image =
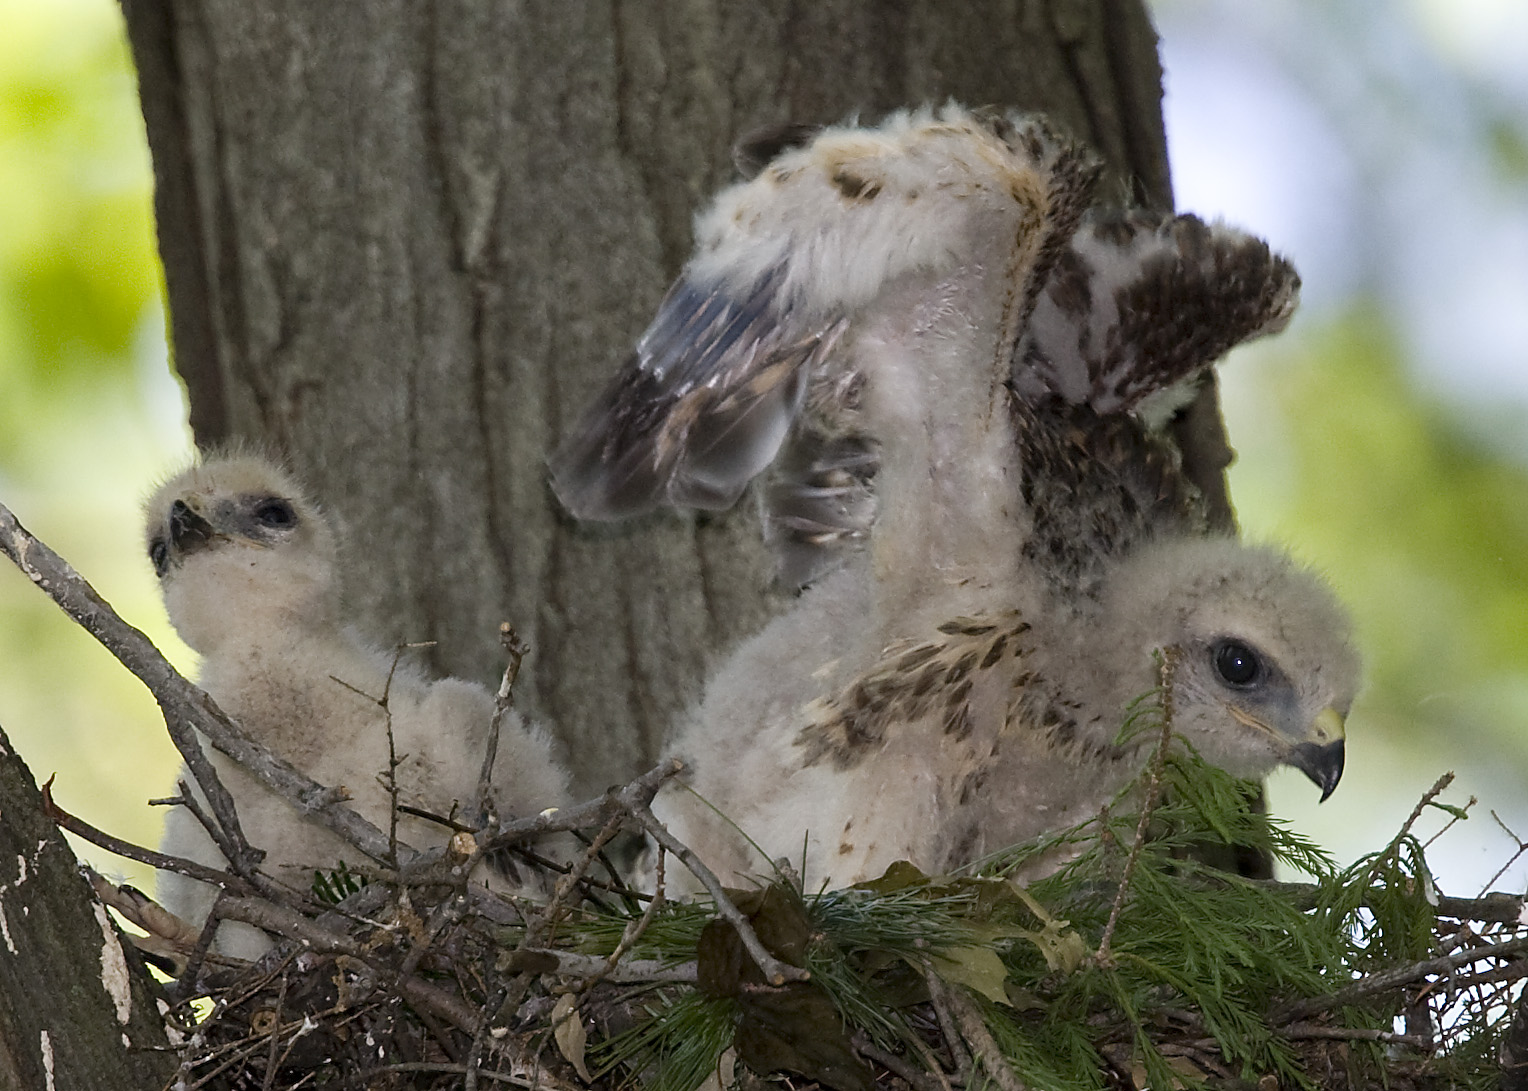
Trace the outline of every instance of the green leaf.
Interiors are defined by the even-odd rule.
[[[952,984],[963,985],[997,1003],[1009,1004],[1009,997],[1005,987],[1008,971],[1002,960],[992,948],[970,946],[946,950],[932,959],[935,972],[944,980]]]
[[[894,894],[909,889],[926,886],[930,880],[922,871],[906,860],[900,860],[891,864],[881,877],[856,884],[852,889],[861,890],[884,895]]]

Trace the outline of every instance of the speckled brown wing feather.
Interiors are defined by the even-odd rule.
[[[1014,610],[997,614],[955,618],[940,625],[934,638],[922,641],[903,640],[887,649],[876,664],[834,696],[814,703],[811,720],[796,737],[804,767],[829,759],[838,770],[853,767],[872,753],[895,727],[937,716],[944,737],[959,743],[971,733],[972,721],[968,700],[975,677],[1023,656],[1023,637],[1031,628]],[[1014,685],[1021,688],[1025,680],[1021,671],[1008,670]]]
[[[1202,372],[1238,343],[1283,328],[1296,306],[1300,281],[1292,266],[1260,240],[1220,224],[1209,225],[1193,215],[1167,215],[1144,210],[1096,209],[1089,212],[1052,269],[1016,351],[1014,382],[1021,399],[1032,401],[1053,394],[1104,414],[1133,410],[1144,400]]]
[[[1208,529],[1202,495],[1181,471],[1181,457],[1175,445],[1129,414],[1099,414],[1086,405],[1071,405],[1054,396],[1034,404],[1015,399],[1013,406],[1023,474],[1020,491],[1032,522],[1020,549],[1031,570],[1046,580],[1054,593],[1063,596],[1092,595],[1110,564],[1137,546],[1162,534],[1202,534]]]
[[[1150,398],[1172,399],[1176,387],[1193,383],[1232,346],[1283,327],[1297,303],[1299,280],[1292,267],[1262,241],[1222,225],[1207,225],[1197,218],[1131,210],[1090,211],[1054,267],[1016,350],[1013,406],[1023,498],[1032,519],[1032,532],[1021,547],[1026,560],[1059,594],[1091,594],[1110,561],[1161,534],[1203,534],[1207,529],[1202,497],[1182,473],[1178,449],[1141,411]]]

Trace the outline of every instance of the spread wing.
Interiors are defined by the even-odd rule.
[[[1200,374],[1239,342],[1283,329],[1296,307],[1300,282],[1292,266],[1260,240],[1221,224],[1208,225],[1193,215],[1173,216],[1139,210],[1091,210],[1055,264],[1032,313],[1017,353],[1014,386],[1021,399],[1032,402],[1052,393],[1073,404],[1086,404],[1101,415],[1139,408],[1144,401]]]
[[[909,276],[927,276],[931,285],[952,267],[1001,260],[1018,235],[1026,264],[1004,317],[1015,330],[1038,293],[1042,268],[1060,254],[1077,221],[1098,168],[1091,159],[1057,138],[1039,120],[978,115],[955,107],[894,115],[878,128],[799,129],[749,145],[749,169],[766,153],[773,158],[752,179],[724,190],[697,220],[697,249],[626,364],[550,459],[552,485],[565,506],[580,518],[613,520],[659,506],[727,508],[780,451],[812,390],[852,387],[856,361],[847,349],[867,314],[874,314],[888,285],[906,289]],[[801,430],[808,451],[789,462],[771,517],[777,539],[809,553],[816,541],[854,538],[865,514],[866,457],[878,435],[844,445],[837,421]]]
[[[771,462],[801,404],[807,376],[828,356],[844,329],[844,319],[832,314],[802,321],[780,294],[783,268],[777,265],[740,291],[721,278],[709,282],[681,278],[670,290],[627,363],[590,408],[551,460],[552,483],[562,503],[576,516],[587,519],[616,519],[639,514],[659,504],[710,509],[731,507],[751,479]]]
[[[1181,471],[1179,450],[1155,424],[1162,411],[1172,412],[1192,398],[1199,376],[1237,343],[1284,328],[1298,301],[1299,279],[1291,265],[1262,241],[1221,224],[1209,225],[1191,215],[1173,216],[1139,210],[1090,210],[1052,270],[1017,348],[1013,384],[1019,463],[1025,467],[1024,497],[1033,529],[1021,548],[1032,569],[1064,593],[1090,593],[1107,562],[1159,533],[1204,533],[1203,497]]]

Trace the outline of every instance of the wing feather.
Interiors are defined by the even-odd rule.
[[[839,770],[849,769],[871,757],[887,739],[888,732],[936,715],[946,735],[956,742],[964,741],[972,726],[968,701],[973,680],[995,671],[1018,686],[1024,676],[1021,667],[1029,625],[1015,609],[982,615],[951,618],[938,626],[936,637],[925,641],[900,640],[887,647],[873,665],[833,695],[812,702],[808,721],[794,737],[803,768],[828,760]]]
[[[845,327],[842,319],[830,315],[811,324],[791,320],[790,307],[780,305],[778,267],[740,296],[680,279],[670,290],[633,353],[550,460],[552,485],[563,505],[578,518],[609,520],[641,514],[659,504],[712,509],[731,507],[747,484],[773,460],[801,404],[807,375],[830,352]]]
[[[834,436],[812,428],[799,428],[764,495],[764,536],[777,558],[777,577],[784,587],[801,587],[822,575],[842,558],[847,550],[862,543],[870,533],[876,510],[874,479],[879,466],[879,454],[870,440],[854,435]]]
[[[1017,353],[1014,386],[1022,400],[1033,401],[1050,393],[1103,414],[1134,410],[1149,398],[1197,376],[1238,343],[1284,328],[1298,301],[1299,279],[1291,265],[1258,239],[1220,224],[1208,225],[1193,215],[1168,216],[1143,210],[1096,210],[1089,213],[1056,263],[1032,313]]]

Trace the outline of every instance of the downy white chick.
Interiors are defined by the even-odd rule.
[[[493,697],[482,686],[455,678],[432,679],[347,626],[343,613],[338,541],[329,519],[285,470],[253,453],[205,457],[158,488],[146,504],[147,546],[173,626],[201,659],[199,683],[253,738],[321,784],[347,788],[352,808],[382,829],[388,829],[391,798],[381,779],[389,766],[388,718],[397,755],[400,801],[442,815],[473,807],[493,709]],[[248,841],[268,853],[261,868],[281,880],[306,889],[314,872],[363,859],[357,851],[274,795],[234,762],[209,748],[210,758],[234,799]],[[522,816],[568,802],[567,778],[542,730],[511,712],[503,722],[493,780],[499,814]],[[217,867],[225,863],[209,836],[186,808],[167,813],[163,851]],[[160,872],[158,896],[167,909],[193,922],[204,921],[217,893],[211,887],[169,872]],[[218,950],[236,957],[255,958],[270,946],[263,933],[231,921],[219,926]],[[398,839],[418,849],[442,843],[447,832],[441,825],[403,814]]]
[[[773,857],[806,855],[807,882],[855,883],[904,858],[931,872],[1089,816],[1143,767],[1145,750],[1115,744],[1129,703],[1157,685],[1156,652],[1174,649],[1176,728],[1209,760],[1243,777],[1261,777],[1282,761],[1302,769],[1329,795],[1343,770],[1343,724],[1358,682],[1345,614],[1323,583],[1280,552],[1209,536],[1202,497],[1181,471],[1177,449],[1156,424],[1183,402],[1183,390],[1237,342],[1282,328],[1296,305],[1299,278],[1258,239],[1186,216],[1088,208],[1098,165],[1034,118],[978,115],[955,106],[894,115],[877,128],[833,127],[775,156],[754,179],[726,189],[697,220],[697,249],[627,364],[551,461],[557,495],[580,518],[617,518],[657,505],[727,507],[771,463],[765,520],[787,575],[810,584],[789,610],[730,656],[679,731],[673,749],[693,764],[692,786]],[[676,832],[729,881],[768,867],[737,832],[682,790],[659,798]]]

